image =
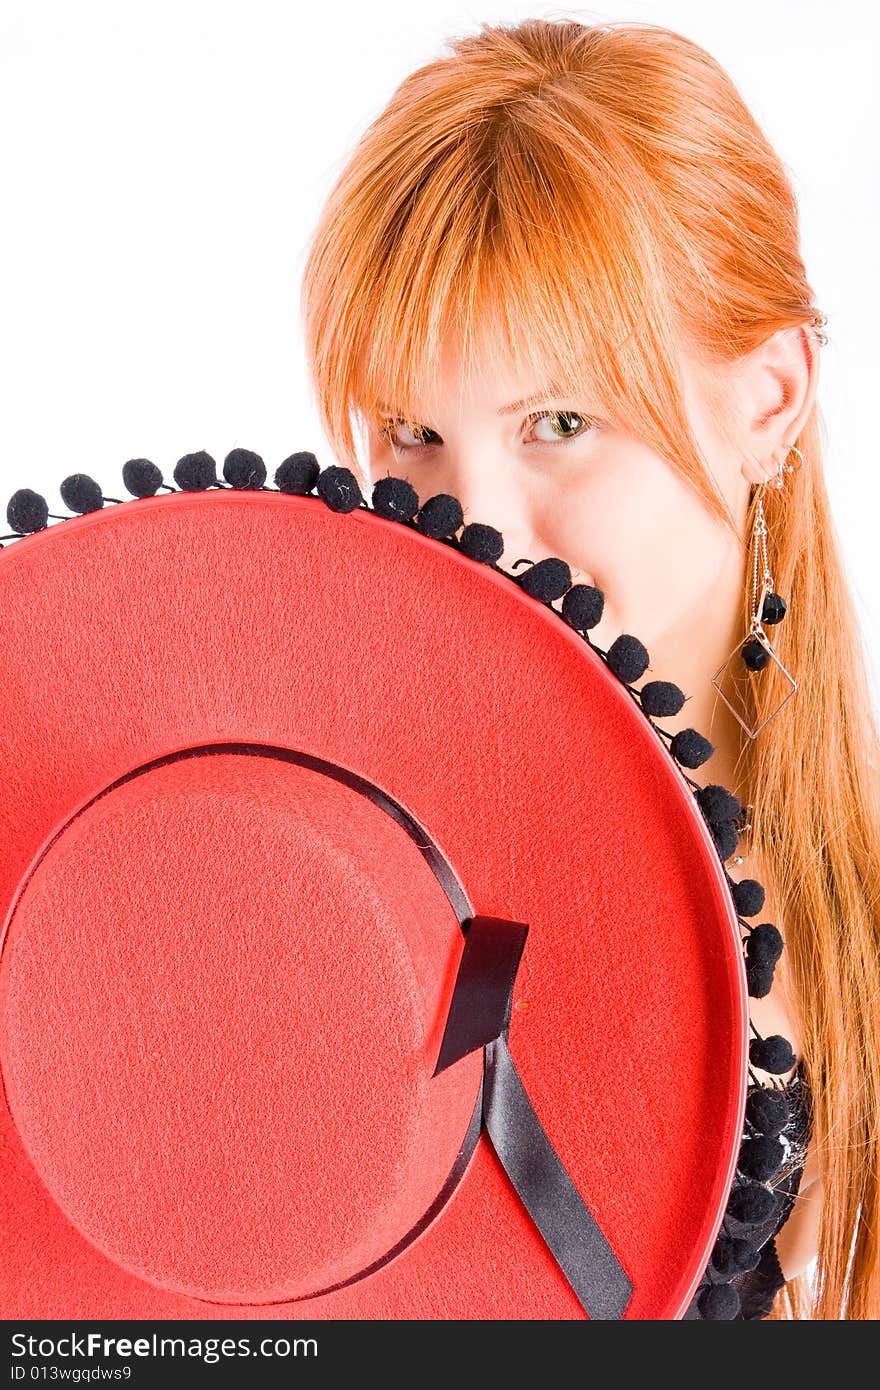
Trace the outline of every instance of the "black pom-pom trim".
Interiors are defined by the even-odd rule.
[[[606,656],[608,666],[622,683],[631,684],[640,678],[649,665],[649,654],[644,645],[635,637],[630,634],[622,634],[611,644]]]
[[[563,596],[572,584],[571,570],[566,562],[555,557],[547,557],[537,562],[516,577],[516,581],[524,591],[534,598],[548,604]]]
[[[377,480],[372,489],[370,500],[373,510],[382,517],[405,524],[411,524],[419,508],[419,499],[416,490],[408,480],[389,475]]]
[[[670,745],[670,751],[675,759],[684,767],[694,769],[702,765],[711,757],[715,750],[714,745],[695,729],[687,728],[677,732],[672,738]]]
[[[738,914],[743,917],[755,916],[762,909],[765,899],[765,891],[762,885],[755,879],[746,878],[736,882],[731,881],[731,891]]]
[[[756,1085],[749,1088],[746,1109],[746,1118],[757,1134],[776,1139],[789,1122],[790,1110],[788,1099],[782,1090],[762,1085]]]
[[[748,993],[751,998],[765,998],[771,991],[775,970],[773,963],[767,966],[757,965],[753,961],[746,960],[746,973]]]
[[[291,454],[277,468],[274,477],[275,484],[280,492],[290,495],[306,496],[312,492],[315,487],[320,471],[320,466],[314,452],[303,450]]]
[[[155,495],[159,488],[163,483],[163,476],[161,470],[150,460],[143,458],[129,459],[123,466],[122,473],[123,483],[127,491],[136,498],[141,499]]]
[[[261,456],[253,451],[243,448],[235,448],[226,455],[223,466],[223,476],[232,488],[243,490],[260,490],[266,482],[267,469]]]
[[[481,563],[493,565],[499,560],[503,552],[504,544],[502,533],[493,527],[475,522],[464,526],[459,541],[462,552],[472,559]]]
[[[604,609],[604,593],[595,586],[584,584],[575,584],[564,595],[561,610],[562,616],[569,625],[580,632],[585,632],[596,626],[601,619]]]
[[[69,476],[62,481],[59,489],[62,500],[69,510],[78,514],[86,514],[103,508],[104,500],[101,488],[97,482],[87,474],[77,473]]]
[[[436,539],[444,539],[452,537],[463,526],[463,510],[458,499],[449,494],[438,494],[426,500],[415,517],[415,524],[418,530],[427,536]]]
[[[741,1311],[741,1301],[739,1293],[732,1283],[718,1283],[707,1286],[699,1295],[698,1307],[703,1319],[712,1320],[734,1320]]]
[[[28,488],[23,488],[16,491],[9,500],[6,512],[7,523],[12,531],[22,534],[29,534],[45,528],[48,523],[49,514],[47,501],[43,496]]]
[[[741,1145],[738,1158],[737,1167],[746,1177],[762,1182],[769,1180],[778,1169],[784,1156],[784,1149],[778,1138],[761,1135],[753,1138],[745,1138]]]
[[[179,488],[186,491],[203,491],[217,484],[216,461],[208,452],[202,450],[182,456],[175,465],[173,476]]]
[[[700,788],[696,793],[696,799],[706,820],[712,823],[720,823],[734,820],[742,813],[743,807],[741,801],[727,789],[719,784],[712,783]]]
[[[790,1042],[781,1035],[775,1034],[765,1038],[756,1037],[751,1040],[749,1047],[749,1056],[752,1066],[772,1074],[777,1075],[787,1072],[794,1066],[796,1060]]]
[[[349,513],[362,505],[364,500],[357,480],[353,472],[345,467],[335,465],[322,470],[318,476],[316,487],[319,496],[331,510],[340,513]]]
[[[743,1226],[753,1226],[762,1225],[776,1214],[779,1208],[779,1197],[767,1187],[754,1183],[733,1187],[728,1203],[728,1214]]]
[[[747,959],[759,968],[772,967],[782,955],[784,944],[782,935],[774,923],[764,922],[753,928],[747,940],[746,949]]]
[[[709,829],[722,861],[728,860],[735,852],[738,841],[738,831],[732,821],[727,822],[709,823]]]
[[[679,713],[685,702],[685,695],[677,685],[668,681],[654,680],[644,684],[639,691],[643,710],[652,717],[669,717]]]

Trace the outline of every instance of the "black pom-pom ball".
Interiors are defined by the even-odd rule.
[[[201,450],[182,456],[176,464],[173,473],[174,479],[180,489],[188,491],[201,491],[217,484],[216,462],[208,452]]]
[[[654,680],[644,684],[639,691],[644,712],[652,717],[666,717],[676,715],[681,709],[685,701],[685,695],[676,684],[666,681]]]
[[[738,914],[743,917],[750,917],[755,915],[762,909],[765,899],[765,891],[760,882],[754,879],[745,878],[737,882],[729,881],[731,885],[731,891]]]
[[[235,448],[226,455],[223,466],[223,476],[233,489],[250,490],[259,490],[266,481],[267,470],[261,455],[244,448]]]
[[[771,592],[766,595],[761,613],[761,621],[768,625],[774,625],[783,620],[787,610],[787,603],[780,595]]]
[[[737,1166],[744,1175],[759,1182],[767,1181],[777,1172],[785,1153],[779,1138],[761,1135],[754,1138],[745,1138],[742,1143],[738,1157]]]
[[[450,494],[438,494],[426,500],[415,517],[416,528],[425,535],[437,539],[451,538],[463,525],[463,511],[459,500]]]
[[[714,745],[697,730],[691,728],[687,728],[677,732],[670,741],[670,751],[672,755],[682,766],[693,769],[699,767],[711,757],[715,750]]]
[[[622,683],[631,684],[639,678],[649,666],[649,654],[644,645],[635,637],[629,634],[621,634],[612,644],[607,653],[607,665]]]
[[[739,799],[721,784],[709,784],[696,791],[696,799],[705,818],[708,822],[718,823],[733,820],[742,813],[743,807]]]
[[[735,852],[738,842],[738,831],[732,821],[710,823],[709,829],[722,861],[728,860]]]
[[[340,513],[349,513],[361,505],[364,500],[357,480],[353,472],[344,466],[330,465],[319,473],[316,484],[316,490],[319,496],[331,510]]]
[[[561,608],[562,615],[566,622],[577,631],[584,632],[596,626],[601,619],[604,608],[604,593],[596,587],[588,584],[575,584],[564,595]]]
[[[770,655],[767,649],[757,636],[752,636],[744,643],[740,651],[741,658],[746,668],[752,671],[759,671],[765,668],[770,660]]]
[[[23,488],[16,491],[9,500],[6,512],[7,523],[12,531],[22,534],[35,532],[47,526],[49,513],[47,501],[43,496],[28,488]]]
[[[161,470],[150,460],[143,458],[135,458],[127,461],[122,467],[122,478],[124,486],[131,495],[137,498],[143,498],[155,495],[164,480]]]
[[[796,1060],[790,1042],[781,1035],[777,1034],[764,1038],[752,1038],[749,1048],[749,1056],[752,1066],[776,1075],[789,1071],[794,1065]]]
[[[389,475],[377,480],[371,492],[371,504],[374,511],[380,516],[406,524],[412,522],[419,508],[419,497],[413,485],[406,479]]]
[[[760,966],[748,960],[745,965],[748,993],[751,998],[763,998],[771,992],[774,975],[774,964]]]
[[[784,947],[784,943],[782,935],[774,924],[766,922],[754,927],[749,936],[746,947],[746,953],[749,960],[759,967],[772,966],[781,957]]]
[[[516,576],[517,581],[525,592],[544,603],[551,603],[556,599],[562,597],[571,586],[572,578],[570,568],[566,562],[556,557],[547,557],[532,565]]]
[[[501,532],[491,526],[476,522],[465,525],[459,538],[461,550],[470,558],[484,564],[496,564],[504,551],[504,540]]]
[[[718,1283],[707,1286],[699,1296],[698,1306],[703,1319],[712,1320],[731,1320],[736,1318],[741,1308],[740,1294],[732,1283]]]
[[[748,1183],[733,1189],[729,1199],[727,1209],[732,1218],[744,1225],[761,1225],[775,1215],[779,1206],[779,1199],[771,1189],[756,1183]]]
[[[87,474],[77,473],[66,477],[60,484],[60,494],[64,503],[70,511],[80,514],[84,514],[102,509],[104,504],[102,491],[98,483]]]
[[[746,1118],[758,1134],[773,1138],[777,1137],[788,1123],[790,1114],[788,1101],[783,1091],[763,1085],[750,1086],[746,1106]]]
[[[312,451],[302,450],[291,454],[277,467],[274,477],[275,486],[284,494],[304,496],[312,492],[319,476],[320,468],[316,455]]]

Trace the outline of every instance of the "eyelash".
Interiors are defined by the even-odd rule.
[[[531,413],[525,417],[524,423],[527,428],[540,419],[568,415],[576,416],[584,423],[576,433],[555,441],[541,440],[527,442],[535,447],[553,447],[564,445],[589,433],[600,425],[597,419],[573,410],[546,410]],[[400,451],[422,451],[435,447],[435,442],[416,444],[399,444],[390,438],[396,424],[408,422],[397,419],[386,419],[380,423],[379,432],[389,446]],[[409,426],[414,434],[418,427]]]

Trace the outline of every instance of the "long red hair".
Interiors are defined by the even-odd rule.
[[[459,335],[466,368],[488,349],[574,389],[585,388],[611,419],[635,433],[686,477],[716,515],[735,527],[691,432],[676,365],[678,343],[692,343],[707,361],[725,363],[750,352],[778,328],[822,322],[801,258],[796,203],[787,173],[723,68],[696,43],[661,26],[534,19],[457,38],[447,54],[408,75],[358,142],[329,193],[308,255],[302,289],[303,319],[318,408],[337,458],[359,472],[357,426],[384,413],[380,393],[393,385],[395,404],[407,411],[430,384],[446,332]],[[743,796],[753,807],[753,842],[770,850],[765,880],[784,922],[787,992],[798,1010],[824,1190],[816,1277],[791,1280],[775,1299],[773,1318],[880,1318],[880,747],[861,638],[823,478],[821,419],[815,407],[796,442],[804,460],[784,489],[765,492],[771,568],[790,611],[774,645],[801,686],[778,723],[746,747]]]

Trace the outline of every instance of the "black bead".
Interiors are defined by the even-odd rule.
[[[698,789],[695,795],[703,815],[708,822],[718,823],[734,819],[741,814],[743,807],[739,799],[721,784],[709,784]]]
[[[223,467],[224,478],[233,488],[244,490],[259,490],[266,481],[267,470],[261,455],[244,448],[234,448],[225,457]]]
[[[443,539],[451,537],[459,530],[463,523],[463,511],[459,500],[450,494],[437,494],[426,501],[421,507],[415,519],[416,528],[425,535],[437,539]]]
[[[762,998],[767,996],[771,991],[774,975],[774,964],[757,966],[754,962],[746,960],[745,969],[749,996],[755,998]]]
[[[759,967],[772,966],[781,957],[784,947],[784,943],[782,935],[774,924],[765,922],[753,928],[749,936],[746,947],[747,958]]]
[[[314,488],[320,473],[320,466],[316,456],[312,451],[305,450],[292,453],[277,467],[274,477],[275,486],[284,494],[304,496],[310,494]]]
[[[77,473],[66,477],[60,485],[60,494],[63,501],[70,511],[83,514],[102,509],[104,504],[102,491],[98,483],[87,474]]]
[[[464,526],[459,540],[461,550],[470,558],[481,563],[494,564],[500,559],[504,549],[504,540],[501,532],[491,526],[474,522]]]
[[[566,562],[556,557],[547,557],[535,563],[516,576],[516,580],[523,590],[531,596],[545,603],[550,603],[559,598],[571,587],[572,578],[570,568]]]
[[[6,517],[10,530],[22,534],[33,533],[46,527],[48,522],[48,504],[43,496],[28,488],[23,488],[16,491],[11,497],[7,506]]]
[[[687,728],[677,732],[670,741],[670,751],[672,755],[682,766],[693,769],[699,767],[711,757],[715,750],[714,745],[703,735],[693,728]]]
[[[746,1117],[757,1133],[770,1137],[777,1137],[787,1125],[790,1117],[789,1103],[786,1096],[782,1090],[763,1085],[750,1086],[746,1106]]]
[[[639,689],[643,711],[651,717],[666,717],[676,715],[681,709],[685,701],[685,695],[676,684],[666,681],[654,680],[646,683]]]
[[[751,671],[759,671],[765,668],[770,660],[769,652],[757,636],[752,636],[744,643],[740,650],[740,654],[744,665]]]
[[[731,891],[738,914],[743,917],[750,917],[756,915],[764,905],[765,897],[765,890],[758,880],[746,878],[736,882],[729,880]]]
[[[601,619],[604,608],[604,592],[590,584],[575,584],[564,595],[561,608],[562,616],[569,625],[581,632],[587,631],[597,625]]]
[[[150,460],[143,458],[135,458],[129,460],[123,465],[122,474],[123,483],[128,492],[133,496],[141,499],[155,494],[163,482],[163,476],[161,470]]]
[[[796,1060],[790,1043],[781,1035],[776,1034],[765,1038],[753,1038],[750,1043],[749,1050],[750,1061],[753,1066],[772,1074],[781,1074],[790,1070],[794,1065]]]
[[[357,480],[353,472],[344,466],[330,465],[319,473],[316,484],[316,489],[319,496],[331,510],[340,513],[349,513],[361,505],[364,500]]]
[[[380,516],[406,524],[411,523],[419,508],[419,496],[409,480],[389,475],[377,480],[373,487],[370,500],[373,510]]]
[[[607,653],[607,664],[617,678],[624,683],[631,684],[640,678],[649,665],[649,654],[644,645],[635,637],[629,634],[622,634],[612,644]]]
[[[210,454],[203,450],[182,456],[176,464],[173,473],[174,479],[180,489],[188,491],[202,491],[217,483],[216,462]]]
[[[728,1202],[727,1210],[731,1217],[743,1225],[761,1225],[775,1215],[779,1207],[779,1199],[771,1189],[755,1183],[747,1183],[733,1189]]]
[[[766,595],[761,613],[761,621],[769,626],[779,623],[785,616],[787,609],[786,601],[780,595],[771,592]]]
[[[728,860],[735,852],[738,842],[738,830],[732,821],[709,823],[709,831],[715,843],[722,861]]]
[[[709,1320],[734,1320],[742,1309],[739,1292],[732,1283],[718,1283],[707,1286],[699,1296],[698,1306],[703,1318]]]
[[[782,1143],[775,1137],[761,1135],[754,1138],[745,1138],[742,1143],[737,1163],[738,1169],[746,1176],[760,1182],[769,1180],[777,1171],[783,1159],[784,1151]]]

